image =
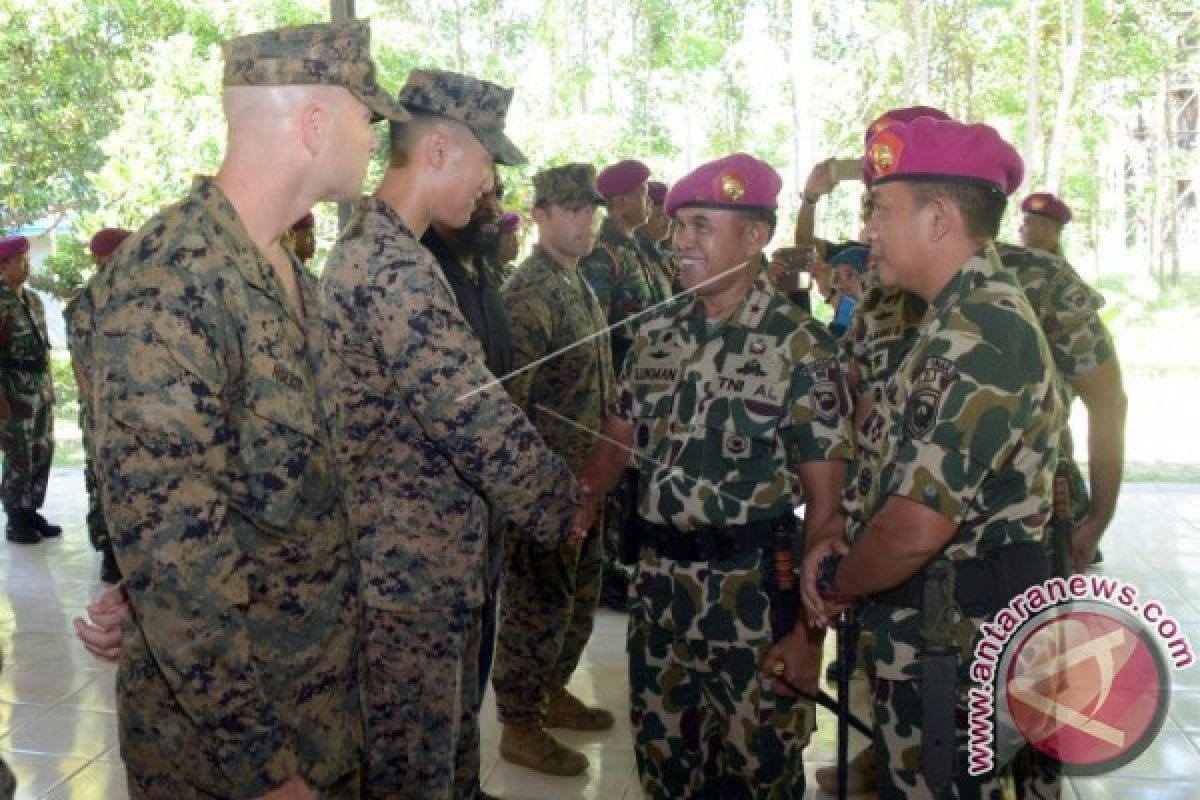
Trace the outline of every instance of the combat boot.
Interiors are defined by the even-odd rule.
[[[614,718],[611,712],[601,708],[589,707],[564,688],[549,690],[549,701],[544,720],[545,728],[561,728],[579,731],[603,731],[613,728]]]
[[[55,525],[49,522],[36,510],[27,511],[27,524],[41,535],[42,538],[55,538],[61,536],[62,532],[61,526]]]
[[[18,544],[29,545],[41,543],[41,536],[37,530],[28,524],[26,512],[19,510],[8,511],[8,518],[6,530],[6,537],[8,542]]]
[[[877,788],[876,761],[874,744],[869,744],[849,762],[847,773],[847,794],[874,793]],[[836,764],[819,767],[815,772],[815,777],[818,787],[823,791],[832,795],[837,794],[837,768]]]
[[[501,757],[510,762],[551,776],[570,777],[581,775],[589,768],[589,762],[587,756],[564,745],[551,735],[537,722],[522,724],[504,724],[499,749]]]

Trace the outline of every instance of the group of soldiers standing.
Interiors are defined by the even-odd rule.
[[[1008,772],[970,778],[958,747],[971,642],[979,622],[1050,570],[1044,543],[1054,469],[1069,447],[1064,424],[1073,392],[1088,405],[1094,505],[1080,514],[1075,563],[1086,567],[1116,504],[1124,410],[1119,369],[1093,293],[1057,254],[995,243],[1006,202],[1024,177],[1019,154],[992,129],[918,106],[886,113],[866,132],[863,245],[856,255],[862,288],[852,323],[835,335],[774,284],[764,251],[776,231],[780,176],[767,162],[738,153],[703,164],[667,188],[639,161],[551,166],[533,176],[534,249],[500,287],[488,260],[502,231],[500,166],[526,163],[503,129],[512,91],[464,74],[415,69],[394,99],[375,82],[364,21],[271,30],[225,42],[224,106],[230,133],[221,169],[123,240],[68,312],[95,482],[122,586],[98,599],[79,633],[92,653],[119,660],[117,692],[122,755],[132,798],[273,797],[480,798],[478,712],[492,660],[503,758],[551,775],[579,775],[591,765],[549,729],[609,730],[614,718],[566,689],[590,635],[606,569],[618,556],[604,532],[618,527],[633,571],[625,590],[634,750],[647,797],[802,798],[825,626],[838,614],[858,615],[874,710],[873,774],[883,796],[997,797]],[[317,281],[282,240],[316,201],[357,201]],[[359,197],[377,121],[388,121],[388,168],[372,195]],[[1031,757],[1019,779],[1028,797],[1057,795],[1054,766]],[[796,244],[810,244],[817,192],[806,190]],[[951,742],[921,752],[923,727],[950,725]],[[1027,216],[1058,210],[1055,199],[1034,195]]]

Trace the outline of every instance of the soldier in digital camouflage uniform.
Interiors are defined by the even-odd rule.
[[[1004,200],[1019,184],[1023,169],[1018,153],[990,128],[925,117],[879,129],[867,147],[874,208],[867,232],[882,284],[911,290],[929,304],[909,351],[861,425],[863,449],[855,482],[858,504],[848,508],[849,552],[834,524],[825,529],[805,563],[805,599],[812,619],[824,622],[853,595],[868,600],[861,615],[872,687],[880,796],[1001,797],[1000,774],[970,777],[965,769],[966,703],[971,654],[978,625],[1011,597],[1049,575],[1042,539],[1050,514],[1051,481],[1065,413],[1049,347],[1030,304],[1013,279],[986,250],[1003,214]],[[922,697],[933,700],[939,720],[957,733],[944,751],[923,739]],[[945,686],[920,678],[931,671],[926,658],[951,658],[951,677]],[[952,578],[933,578],[940,601],[931,608],[923,605],[927,579],[948,573]],[[1003,583],[980,573],[997,562],[1005,564]],[[944,773],[926,766],[944,756]]]
[[[54,447],[53,430],[54,389],[49,366],[49,343],[44,309],[40,296],[23,286],[29,274],[29,240],[22,235],[0,239],[0,443],[4,456],[2,485],[0,489],[7,518],[6,537],[10,543],[36,544],[43,539],[61,536],[61,527],[49,523],[39,512],[45,498]]]
[[[316,202],[357,197],[375,141],[372,119],[407,117],[375,83],[365,21],[275,29],[225,42],[224,101],[230,133],[224,162],[215,178],[197,177],[187,197],[157,214],[129,239],[90,287],[94,312],[75,322],[91,336],[97,477],[134,617],[122,642],[116,689],[121,750],[132,798],[280,797],[356,797],[362,758],[358,576],[330,427],[335,397],[314,281],[280,242],[288,227]]]
[[[502,131],[512,91],[454,72],[414,70],[397,98],[414,116],[410,123],[392,125],[389,168],[375,194],[362,199],[331,253],[322,277],[321,310],[330,338],[340,410],[337,437],[361,562],[367,660],[368,796],[458,800],[479,795],[479,734],[475,703],[489,504],[511,521],[510,534],[555,548],[587,522],[573,519],[579,507],[577,483],[565,463],[551,451],[485,365],[479,342],[456,306],[455,297],[435,258],[418,240],[432,220],[454,230],[467,224],[479,196],[493,185],[492,163],[517,164],[525,159]]]
[[[851,449],[848,398],[833,339],[824,328],[770,286],[759,255],[772,234],[780,177],[770,166],[742,153],[701,166],[673,186],[666,200],[684,285],[696,294],[681,307],[642,325],[618,380],[618,401],[605,424],[605,438],[589,457],[581,482],[593,493],[611,486],[632,452],[640,469],[639,506],[643,535],[641,557],[635,573],[629,627],[630,675],[635,752],[643,787],[649,797],[800,798],[805,794],[802,752],[814,724],[814,707],[782,682],[813,692],[819,667],[820,640],[809,636],[802,619],[781,621],[787,630],[772,631],[773,584],[782,577],[775,565],[780,535],[788,554],[799,545],[793,532],[796,476],[807,500],[806,532],[826,522],[835,511]]]
[[[595,189],[595,168],[585,164],[571,164],[541,171],[533,177],[535,193],[533,217],[539,231],[538,244],[505,285],[503,294],[513,327],[514,368],[523,371],[505,383],[511,395],[533,422],[549,446],[577,473],[591,447],[613,397],[614,377],[605,314],[577,267],[578,259],[592,250],[594,212],[603,199]],[[562,727],[580,730],[606,730],[614,721],[608,710],[587,707],[566,689],[592,631],[601,579],[603,543],[597,532],[579,549],[567,545],[551,551],[528,541],[510,538],[505,557],[505,587],[501,600],[498,626],[495,686],[499,721],[503,724],[499,753],[508,760],[551,775],[576,775],[588,769],[588,758],[548,734],[544,728]]]
[[[79,329],[74,322],[78,319],[87,320],[93,312],[92,299],[89,286],[85,285],[66,304],[63,312],[73,370],[80,400],[79,422],[85,456],[85,485],[88,496],[88,509],[86,518],[89,540],[93,547],[102,554],[101,580],[114,585],[122,579],[113,551],[110,534],[105,521],[95,474],[95,460],[92,430],[93,411],[89,406],[91,375],[90,337],[87,328]],[[89,249],[98,273],[105,267],[118,246],[130,235],[130,231],[119,228],[105,228],[95,233],[89,243]]]

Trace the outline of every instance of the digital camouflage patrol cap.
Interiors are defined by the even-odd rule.
[[[230,39],[222,44],[225,65],[223,82],[226,87],[246,86],[326,85],[344,88],[366,105],[372,113],[372,122],[386,119],[405,122],[411,116],[381,88],[376,79],[376,69],[369,50],[370,30],[366,20],[349,20],[341,22],[279,28]]]
[[[602,205],[606,200],[595,187],[596,173],[595,165],[584,163],[573,163],[541,170],[533,176],[533,183],[535,192],[534,205],[556,205],[568,209],[577,209],[587,205]]]
[[[412,70],[398,96],[397,101],[410,112],[431,114],[448,118],[466,125],[490,154],[495,162],[504,165],[520,165],[527,162],[526,156],[508,139],[504,131],[505,117],[513,95],[513,90],[463,74],[438,70]]]

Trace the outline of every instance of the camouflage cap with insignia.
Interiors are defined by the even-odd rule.
[[[535,192],[534,205],[556,205],[569,209],[576,209],[588,205],[602,205],[606,200],[595,187],[596,171],[594,165],[585,163],[574,163],[542,170],[534,175],[533,182]]]
[[[381,88],[376,79],[376,68],[369,51],[370,29],[366,20],[349,20],[341,22],[279,28],[238,37],[222,43],[225,65],[223,83],[226,87],[244,86],[325,85],[343,87],[366,105],[372,113],[372,122],[386,119],[405,122],[411,116]]]
[[[396,99],[410,112],[432,114],[449,118],[465,125],[474,133],[496,163],[507,165],[520,165],[527,162],[526,158],[504,133],[505,117],[513,95],[513,90],[463,74],[438,70],[413,70]]]

